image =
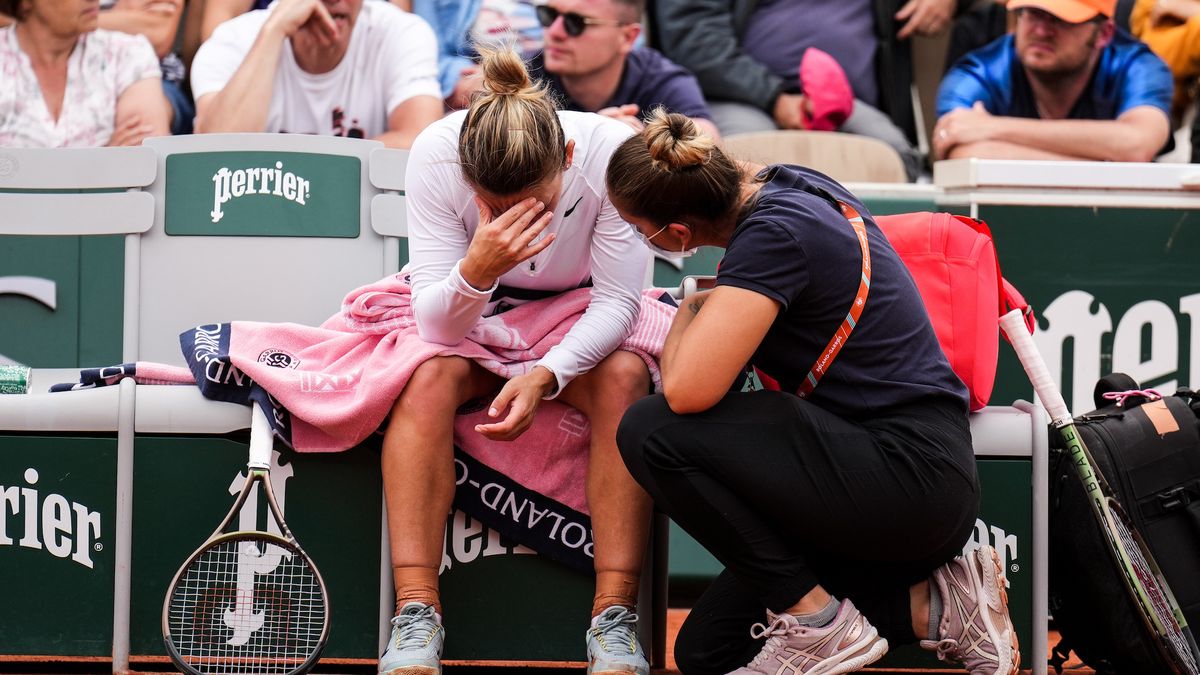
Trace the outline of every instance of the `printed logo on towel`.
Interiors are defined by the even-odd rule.
[[[319,394],[345,392],[353,390],[360,377],[361,371],[355,371],[345,375],[337,375],[322,373],[302,372],[300,376],[300,388],[302,392]]]
[[[560,420],[558,426],[560,430],[575,437],[580,437],[589,433],[590,428],[587,416],[573,408],[569,408],[564,414]]]
[[[223,623],[234,632],[225,643],[235,646],[245,645],[264,624],[264,611],[254,611],[255,576],[271,574],[292,555],[287,549],[268,544],[264,550],[260,550],[255,542],[244,542],[240,547],[237,564],[236,600],[218,613]],[[286,482],[293,474],[292,464],[280,465],[280,451],[272,451],[269,480],[280,511],[285,513]],[[259,502],[259,486],[255,484],[239,512],[239,531],[259,530],[260,513]],[[243,487],[246,475],[240,472],[233,479],[229,487],[229,494],[237,495]],[[267,532],[282,536],[277,524],[266,512],[270,507],[265,507],[261,512],[267,521]]]
[[[1008,575],[1020,572],[1018,537],[1014,534],[1009,534],[1002,528],[996,525],[990,526],[981,519],[977,519],[974,529],[963,550],[964,555],[980,547],[990,545],[999,552],[1001,567],[1005,570],[1006,576],[1005,580],[1006,586],[1012,586]]]
[[[357,237],[361,229],[362,160],[356,157],[298,152],[221,152],[217,153],[175,153],[166,158],[165,232],[169,235],[220,235]]]
[[[276,348],[271,348],[261,352],[258,358],[258,362],[263,363],[267,366],[286,369],[294,369],[299,365],[300,360],[288,352],[284,350]]]
[[[66,496],[53,492],[41,493],[37,487],[41,476],[36,468],[30,467],[24,470],[21,483],[8,486],[0,485],[0,546],[17,546],[38,550],[44,549],[55,557],[70,560],[89,569],[94,567],[92,553],[102,551],[104,545],[99,541],[102,531],[102,515],[84,504],[70,500]],[[53,485],[61,481],[48,481]]]

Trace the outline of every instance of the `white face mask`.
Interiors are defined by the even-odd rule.
[[[637,237],[653,251],[665,258],[670,259],[684,259],[690,257],[696,253],[697,248],[683,249],[676,251],[665,249],[658,245],[652,242],[652,239],[660,234],[669,227],[665,225],[652,235],[648,236],[644,235],[637,227],[631,224],[631,227]]]

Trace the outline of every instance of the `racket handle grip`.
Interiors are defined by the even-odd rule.
[[[273,448],[274,433],[265,412],[257,401],[251,403],[252,412],[249,457],[248,466],[255,469],[270,469],[270,454]]]
[[[1070,422],[1072,418],[1063,398],[1050,373],[1032,337],[1029,333],[1021,310],[1015,309],[1000,317],[1000,325],[1013,347],[1019,360],[1032,384],[1035,392],[1055,424]]]

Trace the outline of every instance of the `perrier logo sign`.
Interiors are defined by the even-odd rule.
[[[357,237],[360,230],[362,162],[356,157],[308,153],[255,151],[244,152],[183,153],[168,156],[166,161],[165,230],[168,235],[205,236],[284,236]]]
[[[214,188],[214,206],[210,214],[213,223],[218,223],[225,215],[221,207],[232,199],[258,194],[280,197],[300,205],[306,205],[306,199],[310,193],[310,182],[289,171],[284,171],[282,161],[277,161],[273,167],[260,167],[232,170],[222,166],[212,177]]]

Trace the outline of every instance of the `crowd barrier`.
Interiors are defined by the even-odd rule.
[[[345,291],[398,270],[407,257],[403,199],[404,154],[369,141],[303,136],[216,135],[155,139],[142,148],[43,152],[0,150],[0,359],[34,365],[33,394],[0,397],[0,579],[13,580],[0,611],[0,653],[6,658],[110,659],[115,673],[140,660],[163,660],[158,618],[163,593],[174,569],[223,515],[244,464],[249,409],[205,400],[193,388],[131,385],[55,395],[43,394],[49,384],[74,379],[74,368],[143,360],[181,363],[177,333],[199,323],[244,319],[319,323],[336,310]],[[1173,306],[1141,296],[1162,293],[1158,272],[1193,265],[1200,242],[1185,221],[1199,203],[1177,183],[1175,190],[1138,188],[1145,201],[1123,202],[1121,186],[1100,187],[1107,203],[1080,187],[1075,202],[1048,210],[988,201],[1002,180],[986,172],[1018,168],[977,162],[952,181],[940,166],[936,186],[853,185],[872,210],[881,213],[941,208],[978,213],[993,225],[1005,271],[1049,321],[1047,351],[1060,355],[1072,315],[1062,308],[1084,290],[1060,286],[1099,279],[1137,298],[1119,322],[1109,365],[1126,367],[1145,380],[1197,371],[1200,358],[1180,361],[1163,326],[1180,330]],[[448,619],[448,660],[579,662],[592,581],[499,538],[460,512],[448,519],[442,580]],[[290,523],[327,575],[335,610],[327,660],[365,663],[377,657],[392,606],[377,448],[361,447],[335,456],[276,452],[272,477]],[[971,420],[985,500],[971,545],[992,544],[1004,555],[1024,663],[1040,666],[1045,649],[1045,417],[1035,405],[986,407]],[[644,639],[660,664],[663,656],[663,596],[666,584],[666,537],[658,537],[643,598]],[[671,577],[709,577],[715,563],[675,530],[671,533]],[[1056,231],[1080,260],[1064,267],[1062,250],[1037,243],[1048,230],[1063,229],[1064,216],[1104,232],[1096,241]],[[659,261],[654,280],[659,286],[676,286],[682,273],[711,273],[718,254],[703,252],[678,271]],[[1028,386],[1010,374],[1016,360],[1006,356],[994,404],[1030,397]],[[1170,275],[1169,288],[1180,290],[1179,311],[1191,318],[1199,297],[1193,266],[1191,276]],[[1059,377],[1090,378],[1090,347],[1079,340],[1085,326],[1074,325],[1074,369]],[[1085,261],[1130,250],[1144,256],[1125,268],[1091,270]],[[900,649],[887,659],[891,665],[929,665],[929,655]],[[1130,202],[1151,222],[1122,228]],[[1132,247],[1112,234],[1131,231],[1151,241]],[[1105,296],[1093,317],[1111,316],[1113,301]],[[265,518],[265,511],[251,503],[242,518]],[[1061,199],[1059,186],[1046,185],[1046,199]],[[1200,352],[1194,330],[1190,355]]]

